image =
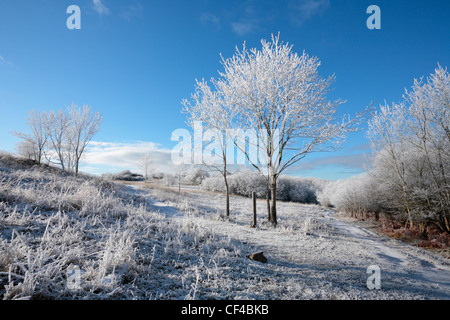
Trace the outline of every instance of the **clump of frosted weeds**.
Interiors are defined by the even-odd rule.
[[[194,204],[191,200],[186,197],[185,197],[178,201],[176,208],[177,207],[183,214],[184,212],[184,217],[192,218],[196,217],[200,215],[200,211],[197,205]]]
[[[302,223],[300,227],[300,234],[305,237],[314,235],[320,237],[324,236],[328,236],[330,235],[330,231],[328,226],[318,219],[314,217],[308,216],[302,220]]]
[[[311,217],[307,217],[304,219],[302,232],[304,236],[306,236],[312,234],[313,230],[313,219]]]
[[[109,229],[109,237],[105,244],[102,252],[100,255],[101,258],[98,269],[100,278],[103,278],[119,270],[121,272],[126,274],[132,271],[135,265],[135,257],[136,251],[135,244],[136,242],[134,237],[129,230],[121,230],[120,226],[118,225]]]

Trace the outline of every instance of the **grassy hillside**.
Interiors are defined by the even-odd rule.
[[[199,273],[209,271],[212,278],[221,275],[228,267],[217,262],[224,256],[235,258],[242,261],[239,244],[222,239],[192,224],[188,219],[168,220],[158,212],[150,210],[146,199],[122,185],[83,175],[76,177],[54,168],[3,155],[0,158],[0,298],[7,299],[182,299],[195,297]],[[80,287],[75,288],[67,283],[73,268],[80,268]]]

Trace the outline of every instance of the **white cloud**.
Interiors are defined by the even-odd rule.
[[[241,36],[243,36],[252,32],[256,29],[256,23],[253,21],[248,21],[246,22],[235,22],[231,23],[232,31],[238,35]]]
[[[11,62],[7,60],[1,55],[0,56],[0,65],[6,64],[11,66],[12,64]]]
[[[133,172],[142,173],[142,165],[145,155],[149,154],[152,161],[152,169],[158,172],[173,173],[174,167],[171,156],[172,150],[165,148],[161,148],[157,143],[142,141],[137,141],[125,143],[117,142],[106,142],[92,141],[85,153],[82,159],[80,170],[87,173],[99,175],[105,173],[116,173],[125,170],[129,170]],[[349,155],[337,155],[311,160],[301,161],[286,170],[285,174],[296,174],[300,172],[311,172],[330,168],[350,170],[355,174],[363,172],[365,167],[370,164],[370,154],[360,153]],[[231,165],[229,169],[232,171],[241,169],[246,166],[238,165]],[[344,173],[349,175],[349,170]]]
[[[130,5],[127,9],[122,12],[121,16],[128,21],[129,21],[133,18],[140,18],[142,17],[142,13],[144,9],[144,7],[139,3],[135,4],[137,5]]]
[[[242,2],[240,6],[236,7],[236,16],[231,23],[231,28],[233,32],[239,36],[244,36],[261,30],[261,24],[263,24],[267,17],[267,13],[259,10],[254,0],[248,0],[243,2]]]
[[[290,12],[290,16],[291,22],[297,25],[301,25],[305,21],[310,19],[314,16],[320,14],[328,8],[330,7],[330,0],[291,0],[288,5]]]
[[[94,9],[97,13],[101,15],[105,14],[107,15],[109,14],[109,10],[102,2],[102,0],[93,0]]]
[[[215,27],[216,28],[220,28],[220,19],[215,15],[209,12],[203,12],[200,16],[200,22],[204,25],[211,25]]]
[[[156,171],[165,172],[170,171],[172,167],[171,156],[171,150],[167,149],[161,148],[156,144],[152,142],[146,142],[140,141],[128,143],[104,142],[92,141],[89,146],[82,160],[82,166],[81,170],[93,174],[100,174],[108,172],[116,172],[124,170],[129,170],[141,173],[144,156],[148,153],[152,161],[152,166]]]
[[[297,171],[314,170],[328,166],[332,166],[341,167],[359,170],[363,170],[368,163],[369,155],[364,153],[359,153],[359,154],[331,156],[312,160],[301,161],[291,167],[289,170],[291,172]]]

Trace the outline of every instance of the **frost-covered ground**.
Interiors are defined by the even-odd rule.
[[[0,298],[8,299],[450,299],[450,268],[447,260],[431,253],[377,235],[337,218],[336,213],[318,206],[278,202],[279,224],[275,229],[266,222],[265,201],[258,201],[258,228],[248,228],[251,221],[251,200],[232,196],[230,221],[222,218],[223,195],[203,192],[194,188],[184,189],[181,194],[174,190],[146,186],[142,184],[124,185],[84,176],[76,178],[51,168],[36,167],[0,156]],[[367,267],[371,265],[378,265],[381,270],[381,290],[368,290],[366,284],[368,276]],[[268,260],[267,264],[251,261],[245,256],[256,251],[263,251]],[[74,268],[80,269],[78,282],[71,282]]]
[[[221,219],[224,195],[195,191],[190,188],[184,190],[182,197],[198,213],[190,220],[218,235],[225,236],[248,246],[247,252],[263,251],[268,260],[268,264],[245,262],[249,279],[258,279],[252,285],[243,283],[233,284],[237,288],[241,288],[245,291],[251,287],[252,294],[248,293],[243,296],[232,293],[231,298],[280,299],[450,299],[450,264],[448,260],[436,254],[400,242],[394,239],[383,237],[342,219],[332,210],[315,205],[278,202],[279,225],[275,229],[266,222],[266,202],[258,199],[258,228],[250,228],[252,217],[251,199],[233,196],[231,202],[231,217],[229,222]],[[381,289],[373,291],[367,289],[367,268],[372,265],[377,265],[381,272]],[[176,202],[153,200],[153,205],[172,219],[183,219],[185,215],[175,212],[172,208],[177,206]],[[150,199],[157,199],[161,191],[152,190]],[[239,273],[243,266],[239,264],[231,268]]]

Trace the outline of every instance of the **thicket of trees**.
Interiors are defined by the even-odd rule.
[[[442,232],[450,233],[450,80],[448,71],[440,66],[426,79],[415,80],[411,90],[405,92],[403,101],[390,106],[386,105],[382,106],[369,123],[369,135],[375,155],[372,167],[366,174],[343,181],[339,181],[328,185],[317,197],[323,205],[334,205],[339,209],[354,215],[373,213],[377,219],[382,215],[391,221],[404,224],[408,228],[419,230],[424,235],[431,226]]]
[[[18,154],[30,159],[35,160],[38,164],[45,161],[53,164],[60,165],[63,170],[70,171],[78,174],[80,161],[85,151],[88,144],[99,129],[103,119],[100,113],[96,112],[92,112],[90,107],[85,105],[80,107],[73,104],[65,110],[44,112],[30,111],[27,116],[27,124],[29,128],[29,133],[19,132],[13,132],[21,140],[17,147]]]

